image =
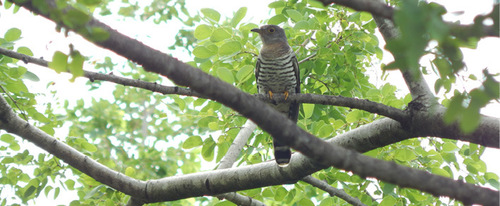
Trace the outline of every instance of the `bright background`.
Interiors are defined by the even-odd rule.
[[[126,60],[107,50],[102,49],[90,43],[78,35],[70,32],[68,36],[56,32],[54,23],[40,16],[34,16],[22,8],[17,14],[12,14],[12,8],[7,11],[1,6],[0,11],[0,35],[4,34],[7,30],[13,27],[19,28],[23,32],[22,39],[16,42],[16,47],[25,46],[31,49],[35,57],[42,57],[47,60],[52,59],[52,54],[56,51],[68,53],[70,43],[84,55],[91,58],[84,66],[84,70],[92,70],[93,66],[90,62],[103,60],[107,56],[113,57],[113,61],[124,65]],[[85,84],[88,80],[84,78],[79,78],[74,82],[70,82],[71,74],[58,74],[47,68],[29,64],[27,68],[41,78],[39,82],[25,82],[31,92],[43,94],[37,98],[38,103],[59,101],[63,102],[66,98],[71,104],[83,97],[85,101],[90,101],[91,97],[107,99],[112,98],[111,92],[114,87],[109,83],[105,83],[97,90],[89,91]],[[151,21],[144,22],[118,16],[95,17],[122,33],[139,40],[149,46],[173,56],[183,61],[188,61],[192,59],[186,52],[179,50],[171,51],[166,48],[174,44],[174,38],[182,24],[173,20],[166,23],[155,24]],[[241,22],[252,22],[258,24],[274,15],[267,6],[272,1],[266,0],[238,1],[227,1],[186,0],[186,6],[191,14],[195,14],[202,8],[212,8],[220,12],[223,16],[230,17],[241,7],[248,7],[247,15]],[[467,67],[461,74],[473,74],[480,77],[483,69],[488,68],[491,74],[500,73],[500,38],[485,38],[480,41],[477,50],[462,49]],[[494,3],[499,0],[478,1],[456,0],[441,0],[436,2],[445,6],[449,12],[445,16],[446,21],[459,21],[464,24],[470,24],[476,15],[490,12]],[[368,71],[373,74],[371,80],[373,84],[380,86],[388,82],[398,87],[398,95],[403,96],[409,92],[399,72],[391,71],[386,81],[380,79],[382,72],[380,68],[380,63],[388,63],[392,61],[392,55],[384,50],[384,57],[382,61],[373,63],[373,67]],[[50,193],[48,198],[42,193],[36,201],[37,205],[47,205],[68,204],[73,200],[77,199],[76,191],[62,191],[56,200],[51,199]],[[487,170],[500,175],[500,165],[498,161],[500,150],[487,148],[482,158],[487,165]],[[496,102],[482,109],[483,114],[500,118],[500,103]],[[480,85],[478,81],[470,81],[457,79],[458,89],[468,91]],[[30,153],[45,152],[32,144],[24,140],[25,145],[21,147],[30,148]],[[63,139],[67,133],[68,128],[64,127],[56,131],[55,137]],[[428,84],[432,89],[435,79],[427,77]],[[421,61],[423,66],[428,64],[429,60],[423,57]],[[382,49],[385,43],[379,33],[379,38]],[[116,7],[110,7],[119,10],[119,3],[116,3]],[[143,4],[149,1],[137,1]],[[50,91],[56,91],[55,96]],[[36,205],[31,200],[30,205]],[[3,192],[2,196],[9,193]],[[438,97],[443,95],[441,91]]]

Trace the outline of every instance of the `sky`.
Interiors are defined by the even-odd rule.
[[[68,37],[56,32],[54,23],[39,16],[34,16],[22,9],[13,16],[11,8],[8,12],[2,7],[0,11],[0,35],[4,34],[9,28],[16,27],[22,30],[22,40],[16,42],[16,46],[28,46],[33,52],[35,57],[42,57],[47,60],[51,59],[54,52],[58,50],[68,54],[70,42],[85,56],[92,56],[92,60],[102,60],[107,56],[112,56],[114,62],[126,61],[112,52],[102,49],[93,45],[74,33],[70,33]],[[48,91],[57,91],[57,99],[68,99],[73,102],[83,96],[108,99],[112,96],[110,93],[115,86],[111,84],[103,84],[102,88],[90,93],[85,85],[87,79],[78,78],[74,83],[67,81],[71,76],[67,74],[58,74],[48,69],[31,64],[26,67],[41,78],[41,82],[28,82],[30,91],[45,94],[45,97],[40,97],[39,102],[47,102],[54,101],[54,97]],[[180,60],[187,61],[192,58],[187,53],[178,51],[170,51],[166,48],[172,45],[177,31],[183,26],[179,23],[169,22],[168,24],[162,23],[158,25],[151,22],[142,22],[107,16],[109,17],[96,17],[122,33],[137,39],[150,46],[161,51],[171,54]],[[222,1],[190,0],[186,0],[187,7],[192,14],[196,13],[202,8],[214,8],[224,16],[229,17],[242,6],[248,7],[247,15],[241,22],[252,22],[258,24],[274,15],[267,7],[269,0],[252,0],[250,5],[245,1]],[[487,38],[480,41],[477,50],[463,49],[465,60],[468,67],[466,72],[481,76],[482,69],[489,68],[492,73],[500,73],[500,40],[496,38]],[[454,0],[442,0],[437,2],[445,5],[449,12],[444,18],[449,21],[459,21],[463,23],[471,23],[475,15],[489,12],[494,0],[482,1]],[[500,165],[498,161],[500,150],[492,149],[487,149],[483,158],[488,166],[488,170],[500,174]],[[406,87],[399,72],[389,72],[388,82],[398,86],[398,94],[403,95],[409,92]],[[73,192],[62,195],[55,201],[42,195],[38,198],[37,203],[48,201],[51,205],[60,204],[68,204],[70,200],[76,199]],[[496,103],[484,108],[481,113],[500,118],[500,104]],[[459,89],[469,90],[478,86],[478,82],[463,80],[464,87]],[[384,58],[380,63],[387,63],[392,61],[392,56],[385,51]],[[386,81],[382,81],[375,78],[375,85],[383,85]],[[374,66],[373,72],[380,74],[380,67]],[[56,135],[63,137],[67,131],[58,131]],[[428,82],[431,89],[433,80],[429,77]],[[86,62],[84,69],[93,67]],[[382,48],[384,42],[379,34]],[[57,82],[53,85],[47,86],[49,82]],[[44,152],[37,148],[33,148],[39,152]]]

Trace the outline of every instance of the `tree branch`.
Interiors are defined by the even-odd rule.
[[[270,100],[264,95],[255,94],[256,97],[263,101],[270,102],[274,101],[279,102],[292,102],[318,104],[340,106],[358,109],[382,115],[391,118],[400,122],[406,122],[410,116],[403,111],[383,104],[374,102],[364,99],[351,98],[339,96],[334,96],[310,94],[292,94],[285,100],[284,95],[278,94],[275,95],[273,100]],[[187,88],[166,86],[155,83],[121,77],[115,75],[92,72],[84,70],[84,76],[92,81],[99,80],[112,82],[126,86],[131,86],[144,89],[163,94],[175,94],[189,96],[193,96],[203,98],[208,98],[203,95]],[[36,58],[9,50],[0,47],[0,53],[13,58],[21,60],[26,63],[31,63],[48,68],[49,62],[45,60]]]
[[[139,80],[131,79],[110,74],[105,74],[88,71],[84,70],[84,75],[82,75],[92,81],[98,80],[111,82],[119,84],[126,86],[130,86],[144,89],[163,94],[175,94],[189,96],[193,96],[203,98],[207,98],[202,95],[198,93],[187,88],[180,87],[174,86],[166,86],[155,83]],[[6,49],[0,47],[0,54],[13,58],[21,60],[26,64],[31,63],[44,67],[48,68],[49,62],[45,60],[33,57],[10,50]],[[70,73],[69,71],[66,72]]]
[[[349,195],[343,190],[335,188],[331,186],[327,183],[313,177],[309,175],[302,179],[302,181],[306,182],[327,192],[332,196],[336,196],[355,206],[367,206],[360,201],[360,200]]]
[[[288,167],[283,168],[276,166],[275,162],[268,162],[231,169],[226,169],[165,178],[146,182],[133,179],[107,168],[29,124],[14,114],[12,110],[3,97],[0,97],[0,128],[29,140],[41,148],[61,159],[72,166],[102,183],[134,197],[139,202],[155,202],[176,200],[191,197],[235,191],[273,185],[293,183],[306,176],[326,167],[321,165],[299,153],[292,154],[292,160]],[[389,119],[382,119],[371,123],[371,126],[365,125],[338,136],[329,141],[332,145],[337,145],[363,152],[412,137],[410,133],[400,127],[398,123]],[[415,169],[407,168],[408,171],[400,171],[401,167],[393,163],[377,160],[376,164],[383,162],[392,166],[382,165],[381,170],[369,166],[365,172],[376,169],[379,173],[389,172],[385,175],[416,181],[421,185],[439,190],[443,188],[455,188],[450,193],[461,193],[470,194],[476,203],[495,201],[492,195],[499,193],[492,190],[458,182]],[[360,163],[354,160],[358,158],[354,155],[345,162],[353,167]],[[436,195],[442,194],[442,192],[432,193]],[[339,154],[329,154],[334,157]]]
[[[234,163],[237,159],[243,147],[247,142],[252,133],[256,129],[256,125],[250,120],[247,120],[240,130],[235,139],[229,148],[225,155],[221,160],[218,169],[224,169],[231,168]],[[226,193],[218,195],[217,198],[222,199],[226,199],[238,205],[259,206],[264,206],[265,204],[259,201],[252,198],[241,195],[235,192],[229,192],[231,193]]]

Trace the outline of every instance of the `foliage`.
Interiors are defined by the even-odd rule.
[[[411,100],[410,94],[400,98],[395,95],[397,88],[389,83],[377,87],[369,81],[368,70],[383,56],[375,33],[376,25],[370,14],[335,6],[324,7],[313,1],[275,1],[268,5],[274,15],[264,22],[246,22],[247,8],[241,7],[231,18],[224,17],[215,9],[206,8],[194,15],[189,13],[183,1],[150,1],[146,4],[126,1],[77,0],[68,2],[78,10],[59,16],[58,21],[70,21],[74,28],[87,29],[91,40],[99,41],[108,38],[105,32],[79,27],[85,23],[89,15],[120,15],[126,18],[151,19],[156,23],[178,20],[186,26],[176,36],[176,42],[170,49],[184,48],[194,57],[190,64],[249,93],[257,93],[253,68],[262,42],[249,30],[263,24],[279,24],[284,27],[290,43],[297,54],[301,70],[302,93],[337,95],[367,99],[403,110]],[[246,119],[219,103],[199,98],[171,95],[165,96],[146,90],[118,85],[114,87],[111,100],[88,98],[73,102],[38,104],[37,99],[43,95],[30,93],[25,84],[26,80],[37,81],[38,77],[12,57],[0,56],[0,84],[3,94],[17,113],[51,136],[59,129],[68,129],[68,136],[59,137],[62,141],[112,169],[138,179],[147,180],[214,169],[225,154]],[[126,202],[129,197],[96,181],[52,156],[44,153],[35,153],[21,146],[25,140],[3,132],[0,138],[0,184],[15,191],[16,198],[3,200],[2,205],[20,201],[26,203],[41,195],[57,198],[65,190],[77,190],[78,198],[70,205],[114,205]],[[446,11],[438,4],[403,0],[395,18],[402,34],[400,39],[388,43],[387,48],[395,55],[395,62],[385,68],[423,70],[418,59],[432,51],[436,54],[433,64],[438,75],[436,92],[443,87],[450,93],[456,74],[463,66],[460,47],[474,40],[453,39],[441,17]],[[481,158],[484,148],[478,145],[437,138],[422,138],[404,141],[367,152],[371,156],[475,184],[499,187],[498,175],[489,172]],[[460,204],[451,200],[444,200],[419,191],[399,187],[372,179],[365,179],[342,170],[328,168],[313,175],[369,205],[386,205],[429,204],[446,205]],[[314,135],[327,139],[373,121],[381,117],[364,111],[332,106],[304,104],[301,110],[298,125]],[[303,182],[299,182],[291,186],[274,186],[238,192],[271,205],[348,205],[345,201]],[[461,118],[463,131],[472,131],[477,118],[463,118],[479,115],[479,109],[498,97],[498,82],[486,70],[483,86],[468,93],[455,92],[454,97],[446,100],[450,109],[445,118],[449,123]],[[236,165],[248,165],[272,159],[271,137],[259,130],[254,132],[239,158]],[[165,80],[154,74],[148,73],[130,62],[120,69],[109,57],[96,64],[96,70],[105,73],[111,72],[128,77],[161,84]],[[71,71],[75,78],[82,75],[83,62],[87,60],[76,49],[67,54],[56,52],[49,67],[59,72]],[[0,40],[0,47],[34,56],[28,47],[16,47],[16,42],[22,35],[21,29],[11,28]],[[209,197],[199,197],[161,204],[178,205],[232,205],[232,203]],[[431,39],[438,42],[434,49],[427,46]],[[111,4],[121,6],[117,12],[108,8]],[[466,107],[461,104],[467,97],[471,103]],[[97,83],[89,83],[89,90],[96,88]],[[4,2],[6,10],[12,6],[9,2]],[[32,172],[25,172],[24,168],[33,168]]]

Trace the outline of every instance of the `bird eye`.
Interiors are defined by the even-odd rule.
[[[271,33],[275,31],[275,29],[273,28],[271,28],[267,31],[271,32]]]

